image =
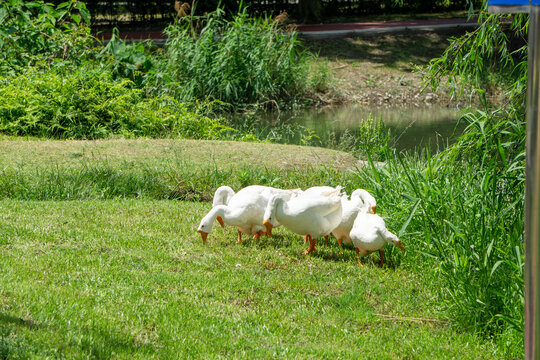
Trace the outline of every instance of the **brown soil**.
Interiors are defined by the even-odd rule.
[[[364,103],[374,106],[423,106],[434,104],[446,106],[463,107],[469,103],[470,99],[457,100],[451,98],[451,90],[449,86],[443,86],[435,91],[425,84],[422,77],[422,68],[428,65],[430,60],[441,55],[448,45],[450,37],[459,35],[463,32],[435,32],[413,32],[373,35],[361,37],[306,41],[305,46],[312,52],[319,54],[319,59],[329,68],[333,81],[332,87],[319,95],[320,102],[334,102]],[[501,89],[494,89],[491,100],[496,102]]]

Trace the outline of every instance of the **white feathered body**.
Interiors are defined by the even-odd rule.
[[[256,234],[260,231],[265,231],[265,227],[262,224],[265,209],[271,196],[277,194],[288,200],[298,192],[295,190],[283,190],[265,186],[253,185],[242,189],[227,200],[227,205],[215,205],[201,221],[199,229],[208,233],[212,228],[215,219],[220,216],[225,224],[237,227],[240,232],[250,235]],[[274,223],[274,226],[279,226],[279,223]]]
[[[367,213],[359,212],[354,222],[353,227],[350,232],[350,237],[354,247],[359,249],[364,255],[366,255],[377,250],[383,249],[387,242],[397,244],[399,240],[396,235],[387,230],[384,220],[378,215]]]
[[[276,220],[290,230],[300,235],[309,235],[313,238],[315,238],[329,234],[341,221],[341,187],[330,188],[331,191],[324,192],[317,194],[310,194],[307,190],[300,195],[288,201],[281,196],[273,196],[269,202],[263,219],[271,222]]]
[[[361,189],[357,189],[351,194],[350,201],[345,197],[342,198],[342,217],[341,221],[336,228],[332,230],[332,234],[338,239],[342,240],[346,244],[351,244],[350,233],[359,212],[363,212],[365,213],[372,212],[372,207],[376,206],[376,202],[372,195],[365,190]]]

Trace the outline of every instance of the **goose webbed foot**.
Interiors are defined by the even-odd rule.
[[[262,231],[258,231],[253,237],[253,239],[256,239],[257,241],[258,243],[260,238],[263,234],[266,234]]]
[[[303,253],[307,255],[308,254],[315,252],[316,239],[314,239],[310,236],[312,235],[306,235],[306,238],[309,242],[309,248]]]

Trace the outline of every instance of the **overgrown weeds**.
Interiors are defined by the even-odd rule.
[[[244,8],[230,20],[226,19],[224,12],[219,9],[214,12],[177,25],[171,25],[164,32],[169,36],[166,45],[167,56],[163,58],[162,66],[156,74],[156,88],[158,92],[186,101],[210,97],[236,106],[271,101],[288,101],[303,93],[306,86],[306,55],[298,50],[298,42],[296,32],[286,33],[277,31],[276,26],[270,19],[255,19],[249,18]],[[195,36],[191,24],[195,21],[204,24],[199,34]]]
[[[403,224],[399,235],[411,242],[409,248],[424,261],[436,264],[444,282],[439,294],[454,322],[467,329],[473,329],[487,336],[493,336],[510,356],[517,356],[523,352],[523,330],[524,312],[523,277],[524,145],[524,124],[513,110],[486,113],[479,111],[467,114],[463,120],[469,124],[464,134],[455,145],[432,157],[427,150],[420,156],[388,155],[385,168],[360,169],[359,175],[375,185],[377,199],[394,207],[391,221]]]
[[[0,73],[5,71],[9,72],[21,67],[32,66],[40,62],[52,65],[67,61],[76,63],[86,58],[92,51],[92,39],[88,25],[90,21],[90,15],[83,1],[69,0],[58,5],[49,4],[42,1],[7,0],[0,3]]]

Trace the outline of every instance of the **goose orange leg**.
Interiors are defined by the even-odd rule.
[[[339,254],[342,254],[342,249],[343,251],[342,244],[342,239],[340,238],[338,238],[337,241],[340,248],[340,250]]]
[[[383,266],[384,252],[381,248],[379,251],[380,257],[380,264],[381,268]]]
[[[303,253],[306,254],[307,254],[315,252],[316,239],[313,239],[310,235],[306,235],[306,238],[309,242],[309,248]]]
[[[305,245],[308,241],[308,236],[310,235],[305,235],[304,242]]]
[[[328,244],[328,237],[330,236],[327,235],[325,237],[324,235],[325,242],[326,247]]]
[[[359,253],[360,252],[358,248],[355,248],[356,251],[357,261],[360,266],[364,266],[363,265],[360,260]]]
[[[240,230],[238,230],[238,238],[237,243],[242,243],[241,234]]]

